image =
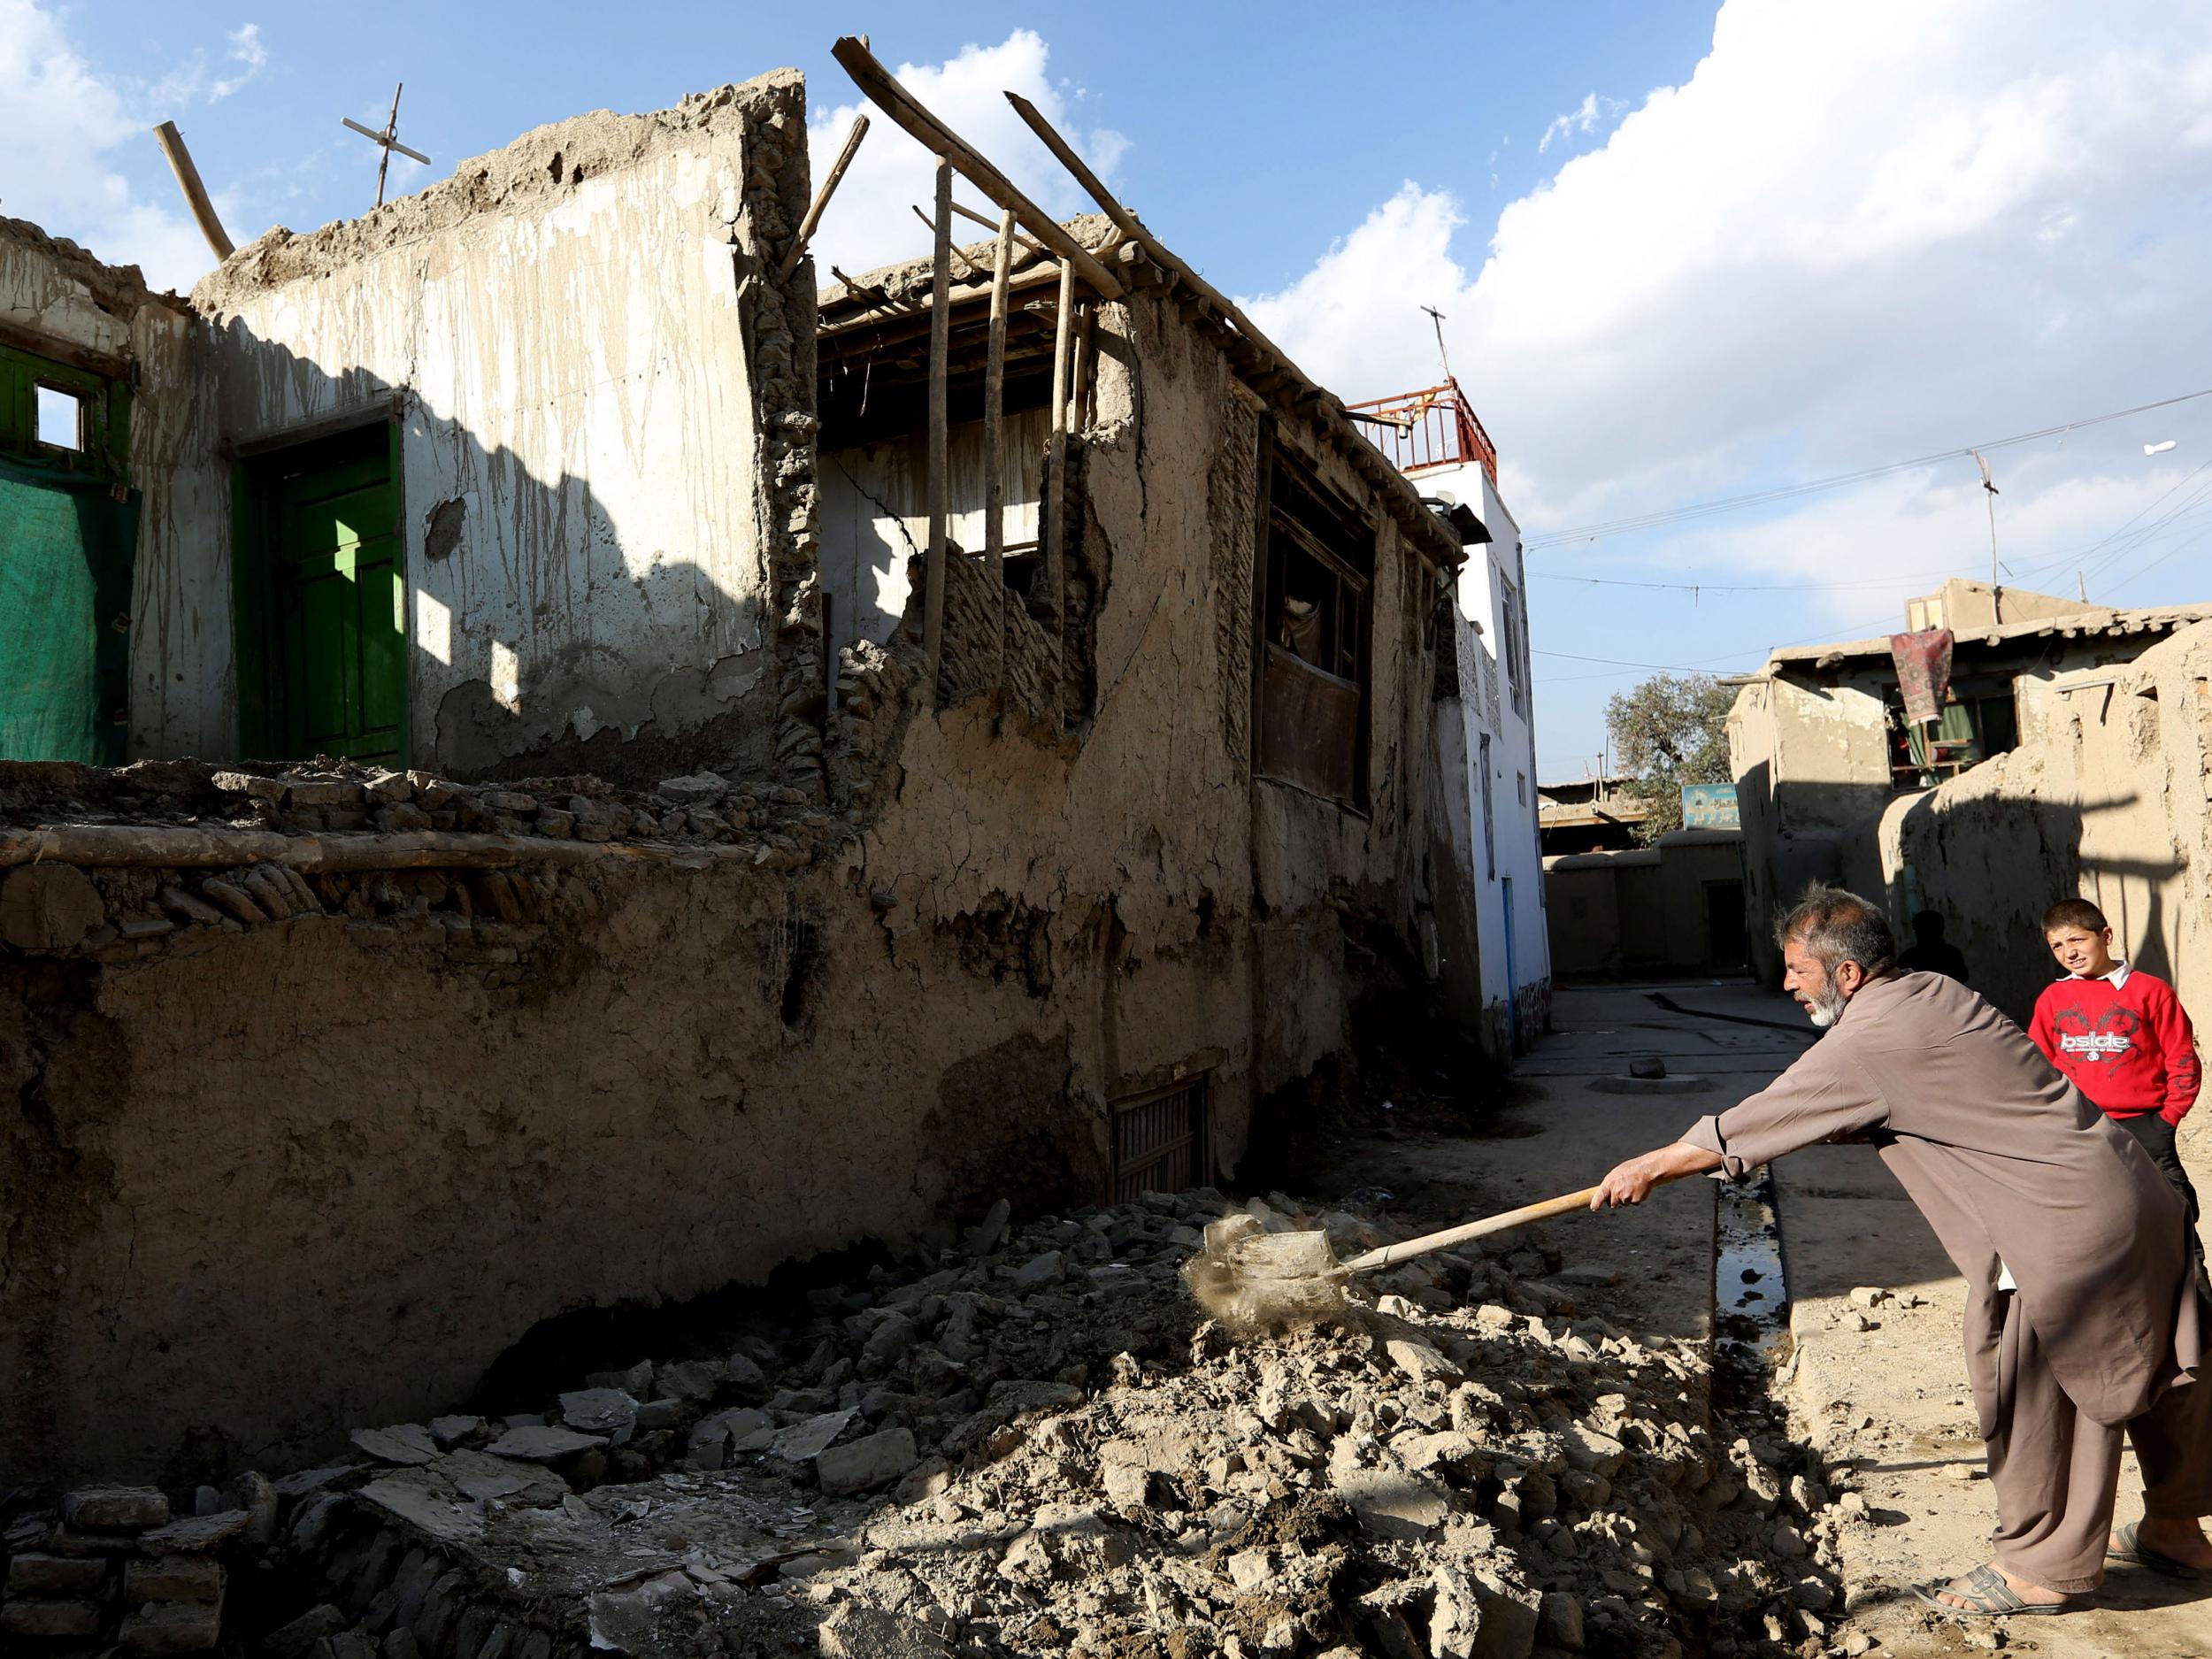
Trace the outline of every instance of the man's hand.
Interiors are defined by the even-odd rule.
[[[1598,1185],[1589,1204],[1593,1210],[1642,1203],[1655,1186],[1692,1174],[1708,1171],[1722,1165],[1720,1156],[1686,1142],[1676,1142],[1622,1163],[1610,1171]]]

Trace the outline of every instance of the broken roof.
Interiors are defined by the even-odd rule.
[[[1404,475],[1348,416],[1342,399],[1314,382],[1272,343],[1221,326],[1200,296],[1179,290],[1179,274],[1154,262],[1104,214],[1090,214],[1061,221],[1069,234],[1125,277],[1131,289],[1157,292],[1186,304],[1194,326],[1220,350],[1246,385],[1281,411],[1304,419],[1359,474],[1431,564],[1455,569],[1463,556],[1459,532],[1427,504],[1418,486]],[[858,329],[898,319],[926,324],[934,257],[923,255],[856,274],[841,273],[820,292],[821,334],[826,342]],[[997,239],[989,237],[956,246],[949,290],[953,308],[988,303]],[[1010,259],[1010,292],[1018,294],[1057,281],[1057,257],[1026,244],[1018,235]]]
[[[2124,609],[2093,606],[2067,615],[2029,618],[2019,622],[1955,633],[1956,645],[1999,646],[2016,641],[2055,635],[2064,639],[2168,632],[2212,617],[2212,603]],[[1768,653],[1768,670],[1797,664],[1827,668],[1855,657],[1889,657],[1889,635],[1870,639],[1777,649]]]

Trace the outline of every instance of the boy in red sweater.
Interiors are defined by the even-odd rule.
[[[2112,931],[2101,910],[2085,900],[2070,899],[2050,907],[2041,921],[2047,944],[2070,977],[2049,985],[2039,997],[2028,1033],[2052,1064],[2122,1128],[2132,1134],[2185,1199],[2193,1230],[2200,1217],[2198,1198],[2177,1155],[2175,1131],[2200,1092],[2200,1071],[2191,1022],[2168,983],[2112,958]]]

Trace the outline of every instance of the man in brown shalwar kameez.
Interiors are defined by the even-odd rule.
[[[1607,1176],[1593,1207],[1640,1202],[1659,1179],[1716,1169],[1739,1179],[1750,1168],[1809,1144],[1841,1140],[1870,1141],[1923,1213],[1968,1284],[1964,1349],[1999,1511],[1993,1563],[1921,1594],[1954,1614],[2056,1612],[2101,1583],[2108,1556],[2178,1577],[2212,1576],[2212,1549],[2199,1520],[2212,1510],[2212,1307],[2198,1298],[2183,1202],[2138,1145],[2050,1066],[2021,1030],[1973,991],[1940,974],[1896,972],[1891,930],[1878,909],[1830,888],[1812,893],[1778,924],[1788,987],[1828,1034],[1764,1091],[1694,1125],[1679,1141],[1620,1165]],[[2124,1430],[2135,1447],[2145,1485],[2145,1520],[2111,1533]]]

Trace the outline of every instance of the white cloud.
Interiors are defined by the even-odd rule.
[[[1568,142],[1578,135],[1586,136],[1594,134],[1601,124],[1609,122],[1627,106],[1624,101],[1605,97],[1593,92],[1586,95],[1577,109],[1555,117],[1540,136],[1538,146],[1539,155],[1547,152],[1554,142]]]
[[[229,35],[228,73],[210,80],[204,54],[194,54],[161,82],[149,86],[96,73],[70,39],[60,15],[29,0],[0,1],[0,211],[36,222],[52,234],[78,242],[111,263],[139,265],[153,287],[187,288],[214,262],[184,211],[138,196],[111,159],[124,145],[152,145],[148,131],[157,121],[234,93],[263,68],[268,57],[257,25],[248,24]],[[218,211],[231,212],[234,200],[218,189]]]
[[[1446,311],[1454,366],[1501,449],[1508,497],[1530,529],[1573,525],[1938,450],[2199,388],[2212,361],[2212,228],[2200,211],[2212,121],[2212,12],[2124,0],[2087,12],[2056,0],[1808,6],[1784,0],[1726,0],[1710,52],[1684,85],[1652,91],[1603,142],[1500,212],[1486,253],[1461,252],[1462,203],[1435,180],[1407,183],[1285,290],[1248,302],[1256,321],[1343,396],[1364,397],[1429,382],[1436,363],[1424,303]],[[1740,518],[1558,553],[1555,570],[1673,557],[1717,579],[1731,568],[1786,574],[1822,557],[1875,574],[1972,568],[1987,556],[1982,494],[1965,463],[1962,478],[1894,478],[1751,521]],[[2165,486],[2134,450],[2151,433],[2121,423],[2000,457],[2000,539],[2015,562],[2032,565],[2109,529]],[[2196,437],[2174,459],[2212,455],[2212,410],[2185,404],[2177,422]],[[1864,621],[1864,595],[1827,601],[1838,621]],[[2154,580],[2125,590],[2139,603],[2157,596]]]
[[[1033,30],[1017,29],[995,47],[964,46],[950,62],[934,65],[899,65],[895,78],[1046,211],[1063,219],[1094,207],[1006,101],[1002,92],[1012,89],[1028,98],[1110,185],[1128,145],[1126,137],[1107,127],[1082,127],[1084,93],[1048,79],[1047,42]],[[872,107],[858,102],[818,110],[810,119],[810,156],[818,184],[835,158],[855,115],[867,109],[871,129],[818,229],[813,247],[820,280],[826,286],[832,263],[856,275],[877,265],[928,252],[929,234],[910,211],[916,204],[930,211],[934,192],[934,161],[922,145]],[[965,182],[956,180],[956,199],[995,219],[997,211]],[[990,232],[963,219],[955,226],[955,241],[982,240]]]

